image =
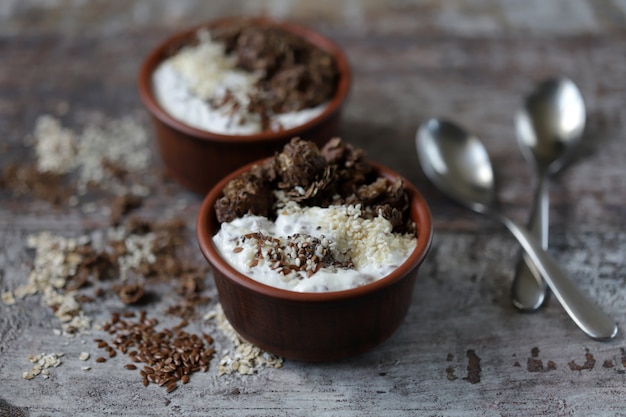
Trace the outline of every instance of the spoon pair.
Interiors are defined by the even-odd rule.
[[[530,260],[574,322],[591,338],[599,340],[609,340],[617,334],[617,325],[585,296],[563,272],[554,260],[542,247],[541,243],[529,232],[517,225],[501,211],[495,185],[494,174],[486,149],[478,138],[467,133],[452,123],[444,120],[430,119],[418,129],[416,140],[418,154],[423,171],[439,189],[460,203],[479,213],[487,214],[502,222],[518,240]]]
[[[535,169],[538,180],[535,192],[535,197],[528,228],[541,244],[544,250],[548,249],[549,209],[548,179],[563,167],[572,150],[580,143],[586,120],[585,104],[579,89],[572,81],[564,77],[555,77],[543,81],[525,98],[523,106],[516,116],[516,130],[518,142],[525,158]],[[526,255],[523,255],[516,267],[511,294],[513,305],[521,311],[534,311],[542,305],[547,295],[547,287],[539,272]]]

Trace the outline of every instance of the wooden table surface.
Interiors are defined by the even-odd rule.
[[[626,3],[622,0],[501,1],[496,0],[450,1],[282,1],[63,1],[11,0],[0,3],[0,171],[34,164],[33,133],[40,115],[54,116],[67,129],[81,133],[88,125],[130,116],[151,136],[152,131],[137,94],[136,76],[141,60],[159,40],[179,29],[220,16],[265,14],[307,24],[337,41],[346,50],[354,70],[354,85],[343,117],[342,138],[366,150],[370,158],[395,168],[421,189],[432,207],[435,234],[431,253],[421,269],[408,316],[398,331],[380,346],[360,356],[334,363],[310,364],[286,360],[280,369],[262,368],[252,375],[218,375],[218,360],[233,343],[202,317],[218,303],[211,275],[206,275],[208,303],[197,307],[199,318],[191,320],[186,330],[213,333],[217,352],[207,372],[193,375],[191,382],[168,394],[158,386],[144,387],[138,374],[124,370],[123,357],[96,364],[98,329],[71,337],[56,334],[62,325],[37,294],[19,300],[13,305],[0,304],[0,416],[137,415],[232,416],[579,415],[626,415],[626,204]],[[575,163],[551,183],[551,253],[574,281],[620,325],[620,334],[609,343],[590,340],[574,325],[554,297],[536,314],[521,314],[511,306],[509,293],[519,246],[501,225],[456,206],[434,189],[421,172],[413,144],[417,126],[432,115],[453,118],[483,138],[497,171],[505,211],[523,224],[529,213],[535,180],[516,143],[512,120],[524,95],[539,79],[558,74],[567,75],[579,85],[588,107],[587,129]],[[55,206],[38,194],[16,195],[15,188],[0,189],[0,292],[12,292],[27,282],[36,255],[27,245],[28,236],[47,231],[64,238],[95,234],[109,227],[111,191],[89,190],[72,203]],[[150,141],[150,164],[137,178],[151,190],[134,214],[157,220],[184,218],[189,234],[180,249],[192,262],[202,264],[193,235],[195,216],[201,198],[168,180]],[[32,366],[27,355],[62,351],[62,365],[49,370],[49,378],[24,379],[21,374]],[[174,295],[166,282],[153,289],[157,296],[141,308],[166,323],[176,322],[163,313]],[[97,326],[125,307],[113,299],[85,306]],[[84,363],[77,358],[83,350],[92,356]]]

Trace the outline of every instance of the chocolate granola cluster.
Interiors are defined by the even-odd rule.
[[[257,73],[260,77],[257,83],[259,94],[250,97],[249,111],[260,115],[264,125],[269,124],[270,115],[303,110],[321,105],[331,99],[335,91],[338,78],[338,69],[335,61],[331,54],[317,47],[301,37],[290,33],[278,27],[253,25],[245,22],[235,25],[220,26],[210,30],[212,40],[223,43],[227,54],[235,57],[238,67],[246,71]]]
[[[343,142],[338,138],[331,139],[321,150],[313,143],[294,137],[280,152],[263,164],[254,166],[251,170],[230,181],[224,189],[223,195],[216,203],[216,214],[219,222],[228,222],[248,214],[252,214],[271,218],[275,217],[276,190],[284,192],[286,198],[305,206],[327,207],[331,205],[362,205],[364,215],[373,216],[380,214],[391,222],[394,232],[414,232],[414,226],[409,213],[409,203],[403,181],[400,177],[393,182],[378,176],[366,159],[363,151]]]

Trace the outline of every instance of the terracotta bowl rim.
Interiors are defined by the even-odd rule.
[[[249,17],[236,17],[232,16],[205,22],[174,33],[161,42],[146,56],[141,65],[138,77],[138,87],[141,100],[152,115],[168,126],[176,130],[205,141],[236,143],[281,141],[286,137],[294,137],[302,135],[313,127],[324,122],[340,110],[350,91],[352,79],[352,72],[347,56],[341,47],[334,41],[318,32],[304,25],[263,16]],[[275,26],[300,36],[317,46],[332,54],[337,63],[339,71],[339,81],[334,95],[322,113],[305,123],[292,128],[278,131],[269,131],[248,135],[233,135],[216,133],[191,126],[173,117],[158,104],[152,88],[152,73],[157,67],[168,55],[168,50],[177,45],[182,45],[186,39],[192,36],[200,29],[220,26],[244,21],[263,26]]]
[[[433,235],[433,228],[431,212],[425,199],[416,187],[399,174],[389,168],[375,162],[369,161],[375,170],[381,175],[389,179],[399,177],[403,179],[409,196],[411,207],[411,213],[414,220],[417,213],[418,238],[417,244],[407,260],[392,272],[386,276],[374,282],[352,289],[328,292],[300,292],[277,288],[259,282],[241,273],[231,266],[222,258],[213,242],[212,238],[218,227],[214,211],[214,203],[222,194],[223,189],[229,181],[244,172],[249,170],[254,166],[262,163],[271,158],[264,158],[248,164],[231,173],[214,186],[205,197],[198,211],[196,226],[196,235],[201,252],[210,264],[214,268],[226,278],[251,291],[268,297],[295,302],[306,302],[319,303],[357,298],[375,293],[410,275],[424,260],[431,246]],[[215,230],[210,227],[216,225]]]

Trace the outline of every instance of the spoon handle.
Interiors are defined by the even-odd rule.
[[[556,297],[569,315],[582,331],[592,338],[598,340],[605,340],[612,339],[616,335],[618,330],[614,321],[610,318],[585,296],[563,272],[549,254],[541,248],[540,244],[530,233],[519,226],[499,211],[494,213],[518,240],[541,274]]]
[[[512,302],[515,307],[522,311],[529,312],[537,310],[544,303],[547,293],[547,285],[538,269],[526,253],[523,253],[515,268],[515,273],[512,288]],[[539,177],[539,181],[535,193],[534,203],[529,222],[529,231],[540,243],[545,251],[548,247],[549,223],[549,205],[548,180],[547,175],[542,173]]]

